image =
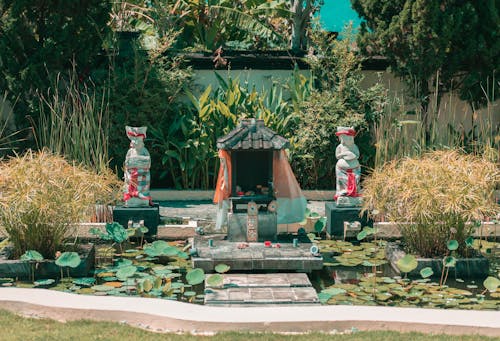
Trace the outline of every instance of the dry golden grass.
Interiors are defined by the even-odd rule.
[[[428,152],[419,158],[406,158],[390,162],[373,172],[364,182],[364,211],[374,209],[385,215],[389,220],[399,223],[406,242],[411,251],[427,257],[444,255],[447,251],[446,242],[450,239],[458,240],[463,249],[465,239],[470,233],[474,225],[465,223],[484,219],[497,213],[499,209],[493,198],[495,186],[500,182],[500,174],[498,165],[483,158],[471,155],[466,155],[454,150]]]
[[[119,186],[119,182],[116,176],[110,171],[97,173],[82,166],[70,164],[63,158],[45,150],[37,153],[30,151],[21,156],[14,157],[0,163],[0,223],[14,245],[17,256],[28,250],[36,250],[46,257],[52,258],[72,229],[74,223],[84,220],[88,213],[88,207],[97,203],[105,204],[115,200]]]

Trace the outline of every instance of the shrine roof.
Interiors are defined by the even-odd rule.
[[[242,119],[238,126],[226,135],[217,140],[217,145],[218,149],[231,150],[279,150],[287,148],[289,145],[289,141],[270,129],[266,127],[263,120],[251,119]]]

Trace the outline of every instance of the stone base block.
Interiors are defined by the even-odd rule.
[[[158,232],[158,226],[160,222],[159,204],[154,204],[153,206],[147,207],[132,207],[116,206],[113,210],[113,221],[117,222],[126,228],[127,228],[129,220],[131,220],[136,223],[144,219],[144,225],[149,229],[145,236],[156,236]]]
[[[366,214],[360,217],[360,207],[340,207],[334,202],[329,202],[325,204],[325,214],[327,218],[327,233],[332,237],[344,237],[344,222],[348,222],[351,223],[356,221],[360,222],[362,227],[367,226],[373,227],[373,221],[368,218]]]

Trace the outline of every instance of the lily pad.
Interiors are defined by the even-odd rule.
[[[64,252],[56,259],[55,264],[61,267],[67,267],[76,268],[81,263],[81,259],[79,255],[75,252]]]
[[[403,257],[397,261],[396,265],[400,271],[406,273],[410,272],[415,269],[418,265],[416,258],[412,255],[407,254]]]
[[[132,265],[128,265],[128,266],[121,267],[116,273],[116,277],[123,280],[134,275],[136,273],[137,269],[138,268]]]
[[[95,285],[90,288],[97,292],[105,292],[110,291],[114,289],[114,287],[106,285]]]
[[[40,253],[35,250],[27,250],[20,258],[20,260],[27,261],[42,261],[44,258]]]
[[[456,240],[450,240],[447,242],[447,246],[448,250],[453,251],[458,249],[459,245],[458,241]]]
[[[223,284],[223,276],[219,274],[215,274],[208,277],[206,282],[208,286],[213,287],[221,287]]]
[[[35,287],[40,286],[47,286],[52,284],[56,281],[53,279],[41,279],[36,281],[35,280],[34,285]]]
[[[72,283],[79,286],[84,286],[89,287],[93,285],[96,281],[97,280],[93,277],[84,277],[82,278],[78,278],[74,279]]]
[[[434,273],[431,267],[426,267],[420,270],[420,274],[423,278],[427,278],[433,275]]]
[[[204,280],[205,275],[204,271],[200,268],[196,268],[189,271],[186,275],[186,279],[188,283],[192,285],[196,285],[202,283]]]
[[[490,276],[486,278],[483,283],[484,287],[490,292],[496,292],[497,289],[500,285],[500,280],[497,278]]]
[[[225,264],[217,264],[215,267],[215,271],[218,273],[225,273],[229,271],[231,267]]]
[[[457,261],[455,257],[451,256],[448,256],[443,259],[443,263],[445,267],[455,267]]]

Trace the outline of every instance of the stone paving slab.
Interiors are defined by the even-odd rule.
[[[257,305],[304,304],[318,304],[319,300],[316,291],[312,286],[306,274],[300,273],[276,273],[272,274],[223,274],[223,287],[213,287],[205,281],[205,304],[210,305],[222,305],[226,306],[235,305]]]
[[[229,265],[232,270],[244,270],[248,271],[259,270],[279,270],[308,272],[321,269],[323,265],[323,261],[322,257],[312,255],[309,251],[311,244],[300,244],[296,247],[289,243],[280,244],[280,248],[274,247],[273,248],[265,247],[263,243],[247,243],[248,247],[240,249],[241,243],[231,242],[224,240],[213,240],[213,247],[209,247],[206,239],[196,235],[193,242],[193,248],[197,250],[198,256],[192,258],[193,267],[201,268],[207,272],[212,272],[217,264],[223,263]]]

